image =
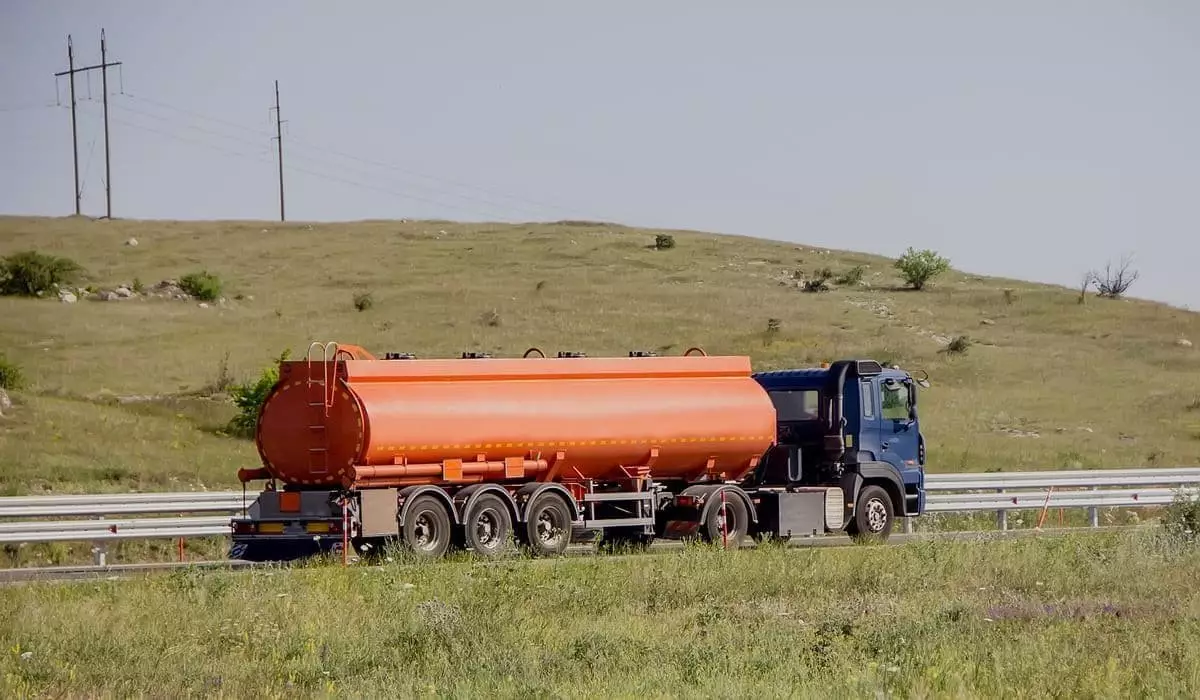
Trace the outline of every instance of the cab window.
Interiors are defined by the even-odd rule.
[[[885,383],[882,387],[882,406],[881,415],[884,420],[908,420],[910,416],[909,407],[909,389],[907,385],[902,383],[897,383],[889,387]]]
[[[777,420],[781,422],[819,420],[819,392],[815,390],[775,390],[768,393],[775,407],[777,414]]]
[[[868,381],[861,383],[861,400],[863,417],[867,419],[873,419],[875,416],[875,394],[873,384]]]

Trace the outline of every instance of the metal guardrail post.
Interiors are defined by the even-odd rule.
[[[93,540],[93,545],[91,551],[93,555],[95,565],[101,567],[106,565],[107,549],[106,543],[102,540]],[[103,514],[97,519],[101,521],[106,519]]]
[[[1088,508],[1089,527],[1095,528],[1099,526],[1098,517],[1098,507],[1092,506]],[[1093,486],[1089,489],[1094,492],[1099,490],[1099,486]]]
[[[1001,509],[996,511],[997,527],[1000,530],[1004,531],[1008,530],[1007,510]],[[1001,488],[997,489],[997,493],[1004,493],[1006,489]]]
[[[914,525],[913,518],[909,517],[905,517],[903,520],[903,532],[906,534],[912,534],[914,530]]]

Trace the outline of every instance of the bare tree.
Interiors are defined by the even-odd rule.
[[[1096,286],[1099,296],[1111,298],[1120,298],[1132,285],[1139,278],[1139,271],[1129,269],[1131,264],[1130,256],[1125,256],[1115,270],[1111,262],[1106,265],[1103,272],[1093,271],[1088,275]]]
[[[1093,270],[1083,274],[1080,286],[1080,291],[1078,299],[1078,304],[1085,304],[1086,302],[1087,289],[1092,285],[1095,274]]]

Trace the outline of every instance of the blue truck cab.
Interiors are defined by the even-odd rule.
[[[896,517],[914,517],[925,510],[924,470],[925,448],[917,411],[917,386],[929,386],[925,378],[917,379],[902,370],[882,366],[878,361],[845,359],[823,367],[759,372],[753,376],[769,395],[777,411],[777,440],[744,485],[756,488],[774,487],[839,486],[845,497],[844,530],[852,536],[888,537]]]

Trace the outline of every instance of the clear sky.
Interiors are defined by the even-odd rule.
[[[600,219],[636,225],[703,229],[895,255],[910,245],[936,248],[965,270],[1074,286],[1086,270],[1130,254],[1142,275],[1132,295],[1200,307],[1200,235],[1200,3],[1155,1],[961,2],[602,2],[311,2],[3,0],[0,4],[0,213],[62,215],[74,212],[68,82],[52,75],[67,67],[66,34],[73,34],[77,66],[100,62],[100,27],[106,28],[110,60],[124,63],[109,74],[113,215],[131,218],[279,218],[273,116],[274,80],[280,83],[288,220],[439,217],[472,220]],[[84,214],[104,215],[104,170],[99,71],[77,77],[80,163]]]

